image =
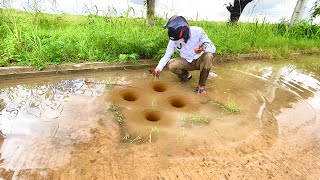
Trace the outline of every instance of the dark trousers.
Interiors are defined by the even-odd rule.
[[[170,60],[168,66],[170,70],[171,71],[177,75],[182,81],[184,81],[188,78],[189,74],[189,72],[187,71],[200,70],[200,74],[199,83],[200,86],[204,86],[206,85],[206,81],[208,77],[210,70],[212,66],[213,57],[213,53],[203,53],[198,59],[194,60],[190,63],[184,59],[182,58],[175,58]]]

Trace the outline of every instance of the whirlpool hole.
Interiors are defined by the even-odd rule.
[[[159,111],[149,110],[145,111],[144,112],[144,116],[146,120],[155,122],[160,120],[161,119],[161,115]]]
[[[169,101],[172,106],[176,108],[182,108],[186,106],[186,104],[185,100],[181,97],[173,97],[169,99]]]
[[[122,98],[127,101],[136,101],[138,98],[137,94],[135,92],[127,90],[128,91],[124,91],[120,94],[122,94]]]
[[[158,83],[153,83],[152,86],[153,90],[157,92],[163,92],[167,90],[167,88],[165,84],[163,83],[156,82]]]

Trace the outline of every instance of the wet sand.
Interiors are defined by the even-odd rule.
[[[317,179],[320,174],[320,141],[319,116],[320,108],[316,103],[320,93],[320,83],[315,79],[315,87],[306,83],[294,83],[299,78],[285,79],[284,75],[287,69],[272,69],[271,75],[261,68],[252,72],[244,67],[230,64],[229,67],[214,67],[209,78],[207,88],[208,93],[204,96],[200,96],[193,92],[199,78],[198,71],[192,72],[193,78],[190,82],[182,83],[169,71],[162,72],[160,79],[155,80],[150,77],[146,69],[82,74],[80,77],[74,75],[27,79],[17,82],[10,80],[0,86],[1,91],[0,98],[5,103],[0,115],[1,125],[0,141],[1,153],[0,177],[8,179],[182,179]],[[213,102],[219,102],[226,104],[233,100],[241,109],[241,113],[230,113]],[[295,86],[282,86],[286,83]],[[121,118],[121,124],[116,118]]]

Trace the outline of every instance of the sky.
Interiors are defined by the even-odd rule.
[[[12,7],[17,9],[26,10],[33,9],[25,2],[40,2],[41,11],[51,13],[83,14],[93,13],[97,8],[100,15],[125,15],[128,11],[130,17],[144,17],[146,13],[146,9],[143,0],[55,0],[56,4],[52,4],[52,0],[6,0],[8,4],[1,3],[2,7]],[[234,1],[232,0],[156,0],[156,14],[167,19],[173,15],[180,15],[184,16],[188,19],[194,19],[216,21],[228,21],[230,14],[226,8],[227,4]],[[272,23],[280,22],[281,19],[290,20],[297,1],[298,0],[254,0],[246,6],[241,16],[239,21],[245,22],[260,21],[260,22],[264,21]],[[304,12],[303,18],[307,18],[310,13],[310,10],[316,0],[307,0]],[[314,22],[320,23],[320,17],[317,17]]]

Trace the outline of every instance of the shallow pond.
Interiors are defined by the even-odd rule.
[[[0,80],[0,140],[1,156],[0,175],[5,179],[42,178],[89,179],[93,178],[104,179],[127,179],[156,178],[172,179],[181,178],[244,178],[273,177],[277,178],[302,177],[309,179],[319,176],[320,168],[320,129],[319,125],[320,105],[320,75],[314,72],[300,69],[295,65],[283,62],[279,63],[260,61],[242,61],[215,66],[211,71],[207,84],[207,95],[200,96],[193,92],[199,76],[197,71],[192,72],[193,78],[190,82],[182,83],[170,71],[164,71],[158,79],[152,79],[147,69],[133,70],[121,70],[105,72],[70,74]],[[229,112],[232,106],[242,111],[235,113]]]

